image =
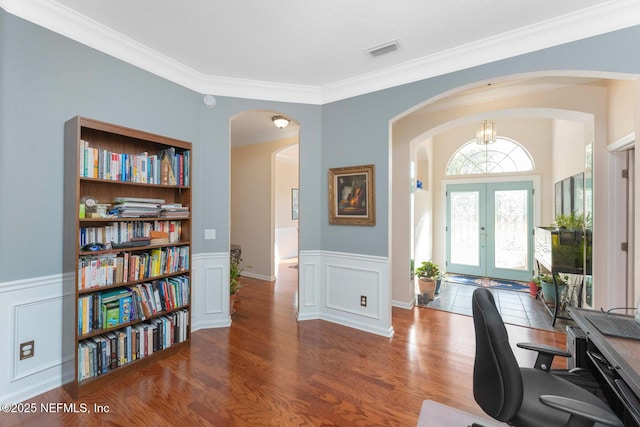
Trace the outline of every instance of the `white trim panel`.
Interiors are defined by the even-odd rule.
[[[62,385],[62,372],[69,372],[62,367],[71,366],[72,354],[73,349],[63,349],[63,329],[73,328],[73,325],[64,326],[62,322],[65,299],[72,298],[72,294],[64,295],[64,274],[46,276],[0,283],[0,325],[0,339],[5,345],[0,346],[0,360],[4,361],[0,366],[0,403],[17,403]],[[34,357],[22,360],[18,359],[20,343],[34,340]]]
[[[192,324],[191,331],[194,332],[200,329],[229,327],[231,323],[229,311],[229,253],[209,253],[193,255],[192,282]]]
[[[317,318],[379,335],[389,337],[393,335],[393,329],[391,325],[391,292],[389,280],[389,265],[388,258],[364,255],[322,251],[314,252],[300,251],[299,259],[300,273],[298,320],[305,320]],[[360,305],[361,296],[366,296],[367,306]]]

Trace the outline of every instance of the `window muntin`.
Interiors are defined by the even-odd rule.
[[[502,137],[498,137],[495,143],[482,145],[473,140],[465,144],[454,154],[450,160],[446,170],[446,175],[494,174],[520,172],[533,170],[533,163],[529,154],[522,146],[514,141]]]

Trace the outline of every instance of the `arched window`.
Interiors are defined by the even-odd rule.
[[[528,152],[519,144],[509,139],[502,137],[498,137],[495,143],[487,144],[479,144],[474,140],[469,142],[464,145],[454,154],[450,160],[446,170],[446,175],[491,174],[529,171],[533,171],[533,162]]]

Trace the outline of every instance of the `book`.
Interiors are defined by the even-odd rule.
[[[171,147],[160,152],[161,172],[161,185],[177,185],[174,165],[175,149]]]
[[[104,336],[109,341],[110,353],[109,362],[110,369],[115,369],[118,365],[118,338],[114,332],[107,332]]]

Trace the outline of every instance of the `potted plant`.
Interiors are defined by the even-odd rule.
[[[533,298],[537,298],[541,285],[540,277],[539,276],[535,276],[530,280],[529,285],[530,296]]]
[[[250,266],[244,267],[239,266],[243,259],[236,258],[231,260],[230,265],[229,283],[230,295],[230,312],[232,315],[235,311],[234,306],[237,297],[238,290],[245,286],[241,282],[241,275],[245,268],[250,268]]]
[[[434,299],[438,280],[440,280],[440,273],[439,266],[435,263],[431,261],[423,261],[422,264],[415,269],[415,273],[419,278],[418,282],[421,296],[426,302]]]
[[[543,274],[539,276],[542,293],[545,301],[550,304],[555,305],[556,303],[554,284],[554,281],[552,276],[548,274]],[[555,283],[558,288],[558,295],[562,295],[568,285],[568,275],[560,275],[559,273],[555,273]]]

